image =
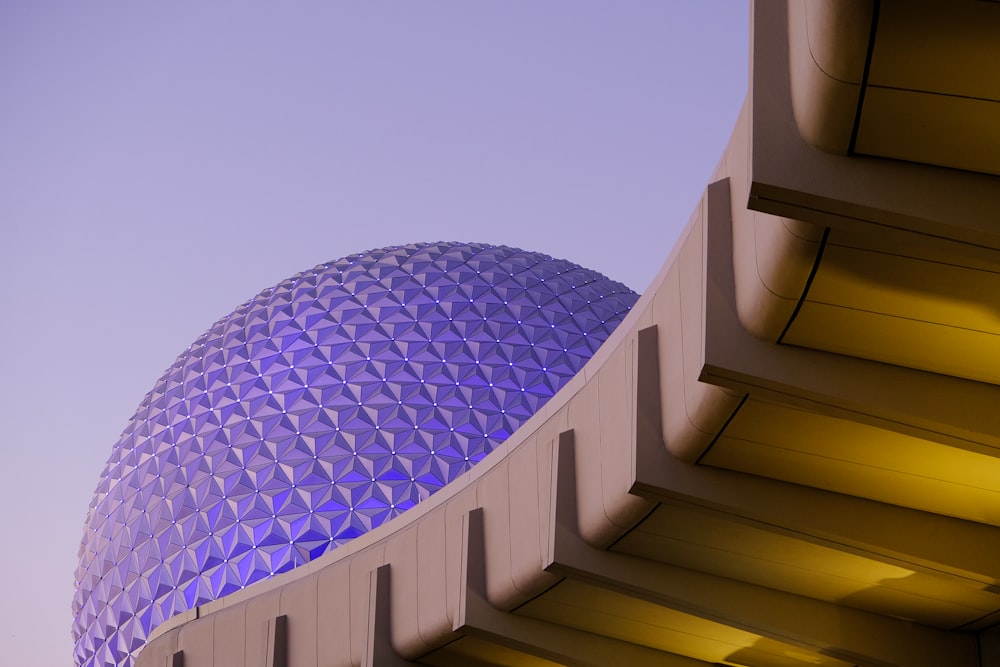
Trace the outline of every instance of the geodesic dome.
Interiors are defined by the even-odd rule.
[[[77,665],[128,665],[156,626],[174,615],[303,564],[398,515],[469,469],[511,434],[579,370],[630,309],[638,296],[620,283],[566,261],[508,247],[458,243],[435,243],[386,248],[346,257],[299,274],[263,292],[217,322],[178,357],[143,400],[114,447],[91,504],[82,541],[73,607]]]

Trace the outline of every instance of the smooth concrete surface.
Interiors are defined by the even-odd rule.
[[[747,105],[684,235],[634,310],[586,367],[532,419],[476,468],[406,514],[300,568],[168,620],[138,656],[137,666],[477,666],[630,665],[780,667],[984,667],[1000,664],[1000,374],[996,361],[1000,331],[1000,181],[971,154],[950,165],[933,156],[861,155],[878,140],[931,147],[923,132],[952,131],[947,117],[935,128],[901,123],[884,132],[866,105],[870,88],[902,81],[953,97],[996,86],[992,44],[979,38],[1000,5],[962,1],[941,23],[971,44],[935,37],[932,48],[955,55],[940,65],[908,56],[944,9],[944,3],[921,0],[908,18],[894,0],[768,0],[753,4],[751,85]],[[1000,130],[998,114],[976,120],[986,134]],[[947,73],[957,62],[965,68],[958,79]]]
[[[852,152],[856,118],[868,72],[869,45],[876,16],[876,0],[842,0],[835,2],[820,0],[802,0],[788,3],[791,96],[795,120],[804,139],[820,150],[845,155]]]
[[[840,155],[869,155],[1000,175],[1000,131],[994,120],[1000,111],[1000,80],[980,73],[1000,69],[1000,12],[994,3],[977,0],[797,0],[788,4],[791,94],[795,119],[804,140],[818,149]]]
[[[857,153],[995,174],[1000,174],[1000,130],[994,120],[1000,112],[1000,78],[979,74],[1000,69],[1000,10],[995,3],[978,0],[881,0],[879,9],[869,72],[855,145]]]

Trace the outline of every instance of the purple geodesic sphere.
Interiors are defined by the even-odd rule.
[[[73,605],[77,665],[130,665],[154,628],[172,616],[305,563],[396,516],[460,475],[507,438],[582,367],[628,312],[638,296],[623,285],[566,261],[509,247],[459,243],[437,243],[391,247],[354,255],[303,272],[265,291],[216,323],[176,360],[145,397],[119,439],[102,474],[85,523]]]

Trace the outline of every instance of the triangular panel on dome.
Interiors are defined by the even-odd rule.
[[[622,285],[566,261],[509,247],[461,243],[432,243],[389,247],[325,263],[259,293],[208,329],[171,366],[134,413],[101,476],[82,540],[74,607],[77,664],[127,667],[155,627],[171,616],[311,560],[386,521],[429,496],[491,452],[577,372],[628,311],[637,296]]]

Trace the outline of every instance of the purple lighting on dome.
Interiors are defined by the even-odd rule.
[[[73,609],[77,665],[129,665],[156,626],[174,615],[303,564],[400,514],[463,473],[509,436],[579,370],[630,309],[638,295],[622,285],[569,262],[517,249],[479,244],[437,243],[387,248],[347,257],[299,274],[262,293],[216,323],[176,360],[143,400],[114,447],[91,504],[81,547]]]

